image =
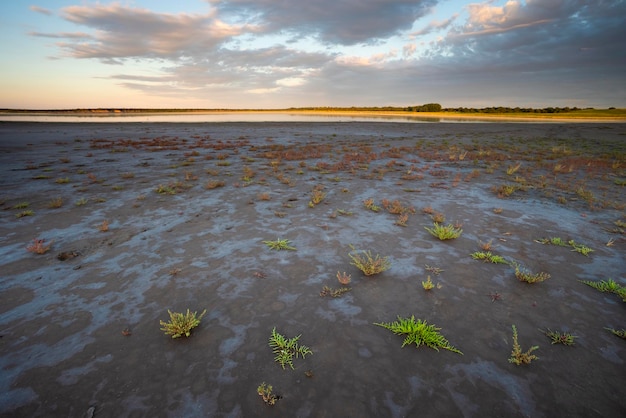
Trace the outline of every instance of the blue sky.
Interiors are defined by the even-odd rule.
[[[115,107],[174,108],[276,108],[314,106],[403,106],[435,102],[447,107],[523,106],[626,107],[626,0],[207,0],[147,1],[35,0],[31,1],[2,1],[0,7],[0,108],[24,108],[37,109]]]

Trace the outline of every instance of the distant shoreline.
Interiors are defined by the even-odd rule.
[[[618,113],[600,110],[596,110],[587,115],[580,111],[566,113],[468,113],[444,111],[438,112],[381,111],[362,110],[286,109],[165,109],[79,109],[57,110],[23,110],[1,109],[0,116],[47,116],[100,117],[107,118],[131,116],[162,115],[181,115],[244,114],[284,114],[329,116],[382,117],[414,118],[416,119],[435,118],[447,120],[482,120],[505,121],[584,122],[626,122],[626,109],[616,109]]]

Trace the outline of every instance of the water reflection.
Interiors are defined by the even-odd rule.
[[[206,123],[229,122],[386,122],[409,123],[436,123],[440,122],[469,123],[494,122],[489,120],[441,118],[433,117],[423,117],[411,115],[369,115],[365,116],[341,114],[312,114],[280,112],[213,112],[209,113],[184,113],[126,114],[104,115],[90,115],[34,114],[0,114],[0,121],[7,122],[53,122],[76,123],[118,123],[122,122],[165,123]]]

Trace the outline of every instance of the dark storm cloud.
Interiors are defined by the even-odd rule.
[[[373,42],[397,34],[401,31],[410,29],[416,19],[426,15],[440,0],[371,0],[367,1],[361,0],[210,0],[209,2],[219,9],[221,14],[232,19],[243,20],[260,25],[264,31],[271,33],[283,31],[287,31],[298,36],[315,36],[325,43],[348,45]]]

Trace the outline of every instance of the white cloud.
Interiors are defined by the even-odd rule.
[[[297,87],[305,84],[306,80],[304,78],[300,77],[289,77],[287,78],[281,79],[276,81],[276,84],[280,86],[287,87]]]

